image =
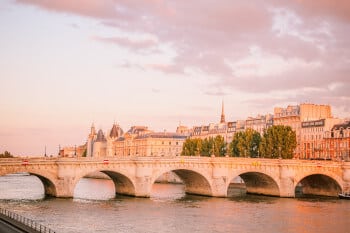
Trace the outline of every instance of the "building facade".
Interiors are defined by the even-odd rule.
[[[326,158],[334,160],[344,160],[349,161],[350,157],[350,121],[340,124],[338,124],[334,125],[330,131],[326,131],[324,134],[323,149],[324,147],[325,158]]]
[[[300,158],[305,159],[320,159],[327,158],[326,149],[324,146],[324,139],[325,133],[331,130],[335,124],[340,124],[341,120],[337,118],[328,118],[324,119],[310,121],[305,121],[301,122],[301,128],[300,151]]]
[[[305,103],[301,104],[292,106],[287,106],[287,108],[276,107],[274,110],[273,125],[279,125],[290,126],[294,132],[295,130],[296,136],[297,146],[294,153],[296,158],[302,158],[302,148],[301,141],[303,136],[301,131],[302,127],[302,122],[315,121],[328,118],[332,118],[331,109],[330,105],[320,105]]]
[[[245,129],[247,129],[249,128],[254,130],[260,133],[260,135],[263,135],[266,129],[272,126],[273,124],[273,115],[269,114],[265,115],[259,115],[256,117],[248,117],[245,121]]]
[[[187,131],[182,133],[154,132],[150,130],[145,126],[133,126],[125,134],[119,125],[113,124],[111,129],[106,135],[101,129],[96,132],[94,125],[92,125],[88,136],[87,143],[81,146],[76,147],[66,147],[60,150],[60,156],[73,157],[79,157],[84,156],[89,157],[138,156],[177,156],[181,154],[183,143],[187,137],[186,135]],[[184,131],[186,128],[182,128]]]
[[[116,156],[129,156],[133,155],[138,156],[177,156],[181,155],[182,147],[184,142],[187,137],[183,135],[175,133],[160,132],[151,132],[144,134],[139,134],[127,133],[122,137],[118,138],[114,143]]]

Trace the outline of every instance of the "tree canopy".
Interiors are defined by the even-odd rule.
[[[277,125],[279,126],[273,126],[267,129],[264,133],[260,146],[260,151],[262,156],[266,158],[279,158],[288,159],[293,158],[293,153],[295,149],[297,144],[296,139],[296,133],[292,130],[290,126]]]
[[[261,141],[261,137],[259,133],[256,131],[252,129],[248,129],[242,132],[237,132],[234,136],[232,141],[229,146],[229,153],[231,156],[238,157],[258,157],[259,155],[259,146]]]
[[[235,134],[227,149],[227,144],[222,136],[211,137],[203,139],[195,138],[191,139],[187,138],[183,145],[182,155],[191,156],[209,156],[213,155],[218,156],[225,156],[227,152],[229,156],[238,157],[253,157],[276,158],[288,159],[293,158],[293,154],[296,147],[296,133],[288,126],[272,126],[265,130],[265,131],[262,137],[259,132],[252,129],[247,129],[244,131],[235,133]]]
[[[6,151],[5,152],[0,154],[0,158],[10,158],[14,157],[10,152]]]
[[[181,155],[190,156],[209,156],[213,155],[218,156],[224,156],[226,153],[226,143],[223,137],[219,135],[218,134],[215,138],[211,137],[203,139],[196,138],[190,139],[191,138],[186,139],[183,145],[183,149]]]

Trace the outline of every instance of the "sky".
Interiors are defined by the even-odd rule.
[[[218,1],[206,0],[179,1],[153,0],[0,0],[0,153],[7,150],[16,155],[42,155],[46,153],[56,155],[60,146],[85,144],[92,123],[98,128],[109,131],[115,121],[126,131],[133,125],[147,125],[151,130],[173,132],[180,123],[189,127],[219,122],[222,104],[224,100],[226,120],[232,121],[262,114],[272,113],[275,106],[284,107],[301,103],[331,104],[334,117],[350,118],[350,2],[346,0],[291,0],[287,1],[275,0],[222,0]]]

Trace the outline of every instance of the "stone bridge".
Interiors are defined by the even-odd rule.
[[[295,197],[297,187],[301,187],[304,194],[335,196],[340,192],[350,190],[350,162],[294,160],[286,160],[255,158],[208,157],[113,157],[109,158],[56,158],[0,159],[0,175],[26,172],[38,177],[42,181],[46,195],[58,197],[73,197],[75,187],[81,178],[91,173],[99,171],[105,173],[114,181],[116,194],[128,195],[139,197],[150,197],[152,186],[158,177],[167,172],[172,171],[184,181],[186,193],[218,197],[226,197],[230,183],[235,178],[239,176],[243,179],[248,193],[285,197]]]

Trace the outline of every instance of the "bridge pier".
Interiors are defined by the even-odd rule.
[[[280,197],[287,197],[287,198],[291,197],[295,197],[295,191],[294,176],[295,176],[294,172],[287,167],[285,167],[280,164],[279,170],[280,174],[280,185],[279,189],[280,193]]]
[[[349,165],[348,167],[343,166],[342,170],[343,172],[343,177],[342,177],[344,182],[343,185],[343,190],[341,191],[346,192],[350,192],[350,169]]]
[[[289,177],[285,177],[280,179],[280,197],[284,197],[289,198],[295,197],[295,193],[294,182],[293,178]]]
[[[136,165],[135,178],[135,194],[133,194],[137,197],[150,197],[152,186],[152,172],[153,170],[151,166],[148,166],[150,165],[146,163],[143,163]]]
[[[141,177],[136,177],[135,188],[135,197],[146,197],[144,198],[150,197],[152,187],[151,178],[148,176],[145,176]]]
[[[74,178],[70,177],[62,177],[64,178],[60,178],[57,180],[56,191],[57,189],[56,196],[56,197],[63,198],[72,198],[74,195],[74,190],[76,182],[74,182]]]
[[[228,186],[229,184],[228,179],[226,176],[222,176],[220,177],[213,177],[212,182],[211,189],[212,187],[212,196],[215,197],[227,197],[227,192]]]

